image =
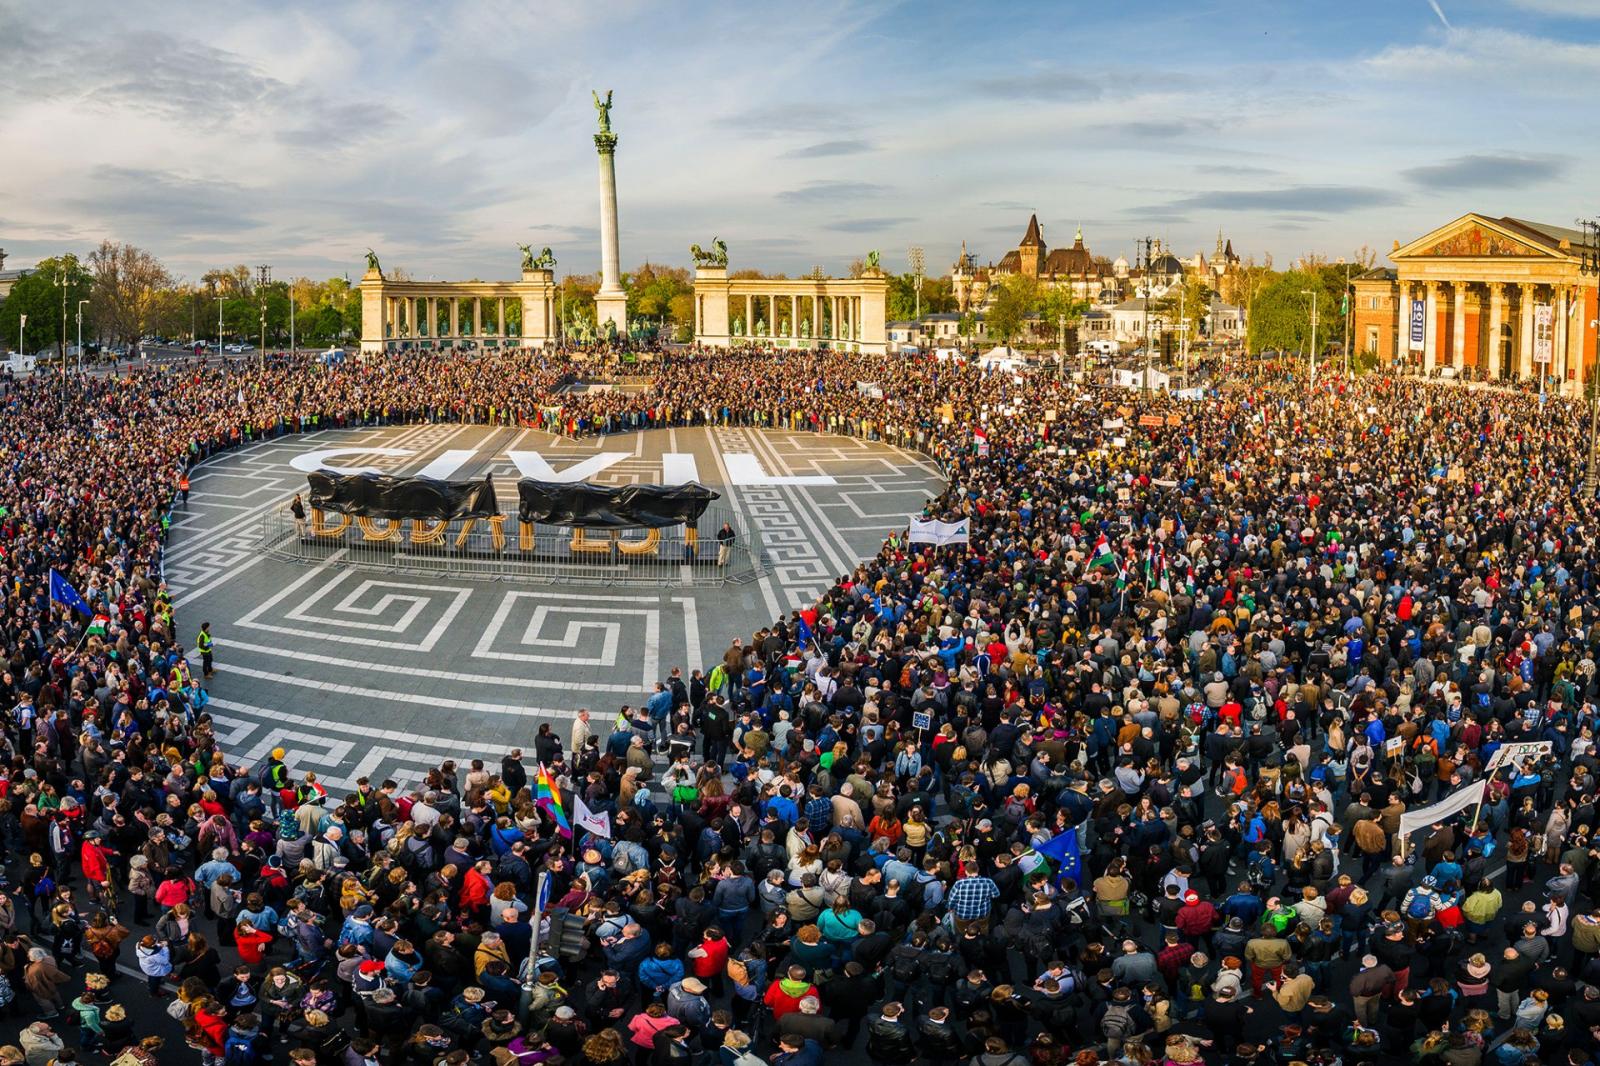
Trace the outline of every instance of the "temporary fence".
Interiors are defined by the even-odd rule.
[[[713,503],[695,526],[604,530],[520,522],[514,512],[491,518],[442,521],[369,519],[312,510],[298,524],[286,507],[273,509],[261,519],[261,549],[271,556],[297,562],[328,563],[398,573],[445,575],[481,580],[511,580],[537,584],[640,585],[659,587],[715,587],[752,581],[762,573],[762,550],[738,511]],[[730,542],[718,538],[724,523],[734,532]]]

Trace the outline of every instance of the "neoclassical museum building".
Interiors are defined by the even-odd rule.
[[[1543,367],[1549,388],[1577,395],[1596,366],[1596,319],[1600,312],[1596,278],[1581,272],[1586,236],[1581,230],[1507,217],[1497,218],[1469,213],[1409,242],[1397,242],[1389,257],[1395,267],[1370,270],[1353,279],[1352,350],[1375,353],[1382,365],[1408,364],[1432,375],[1449,373],[1478,379],[1536,381]]]

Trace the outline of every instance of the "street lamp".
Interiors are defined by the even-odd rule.
[[[1317,296],[1317,290],[1301,290],[1301,295],[1309,295],[1312,301],[1311,324],[1310,378],[1313,388],[1315,383],[1316,362]]]
[[[1351,264],[1347,262],[1341,257],[1339,262],[1345,264],[1345,284],[1342,292],[1341,315],[1343,322],[1343,348],[1344,374],[1347,379],[1350,375],[1349,340],[1350,330],[1350,320],[1352,308],[1350,286],[1350,272]]]
[[[82,337],[83,309],[84,305],[90,302],[88,299],[82,299],[78,301],[77,310],[77,327],[78,369],[81,375],[82,369],[83,341]]]
[[[66,283],[68,277],[65,262],[58,269],[57,277],[62,299],[61,322],[61,362],[59,395],[61,403],[64,409],[66,395],[67,351],[67,300]]]
[[[925,267],[925,252],[921,246],[911,246],[908,250],[908,261],[913,273],[915,284],[915,308],[914,319],[920,324],[920,298],[921,288]]]
[[[265,355],[265,335],[266,317],[265,300],[263,296],[260,306],[260,328],[261,344],[259,356],[260,365],[264,369],[266,364]]]
[[[19,314],[19,333],[18,356],[24,354],[24,333],[26,324],[28,317],[26,314]]]
[[[1590,385],[1597,394],[1590,397],[1591,419],[1589,449],[1583,489],[1586,498],[1593,499],[1597,488],[1597,444],[1600,440],[1600,406],[1596,405],[1600,397],[1600,389]],[[1583,275],[1591,277],[1600,277],[1600,221],[1586,219],[1579,220],[1586,238],[1580,252],[1580,270]],[[1600,320],[1592,320],[1589,324],[1591,328],[1597,330],[1596,350],[1597,354],[1595,373],[1600,375]]]

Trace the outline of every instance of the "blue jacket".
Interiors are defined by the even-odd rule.
[[[641,963],[638,969],[638,978],[643,989],[647,992],[647,996],[662,996],[671,986],[684,978],[685,970],[683,962],[676,958],[659,959],[652,956]]]

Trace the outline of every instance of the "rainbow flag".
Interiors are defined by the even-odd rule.
[[[558,786],[541,762],[537,771],[535,799],[536,806],[551,816],[556,823],[558,831],[563,837],[572,838],[573,834],[570,822],[564,808]]]

